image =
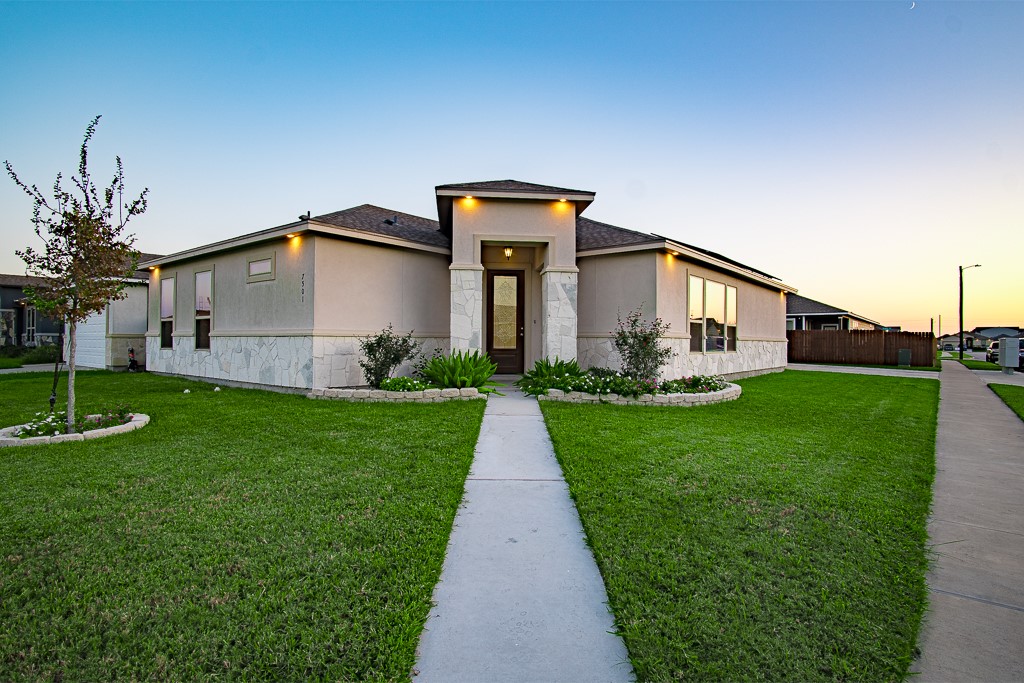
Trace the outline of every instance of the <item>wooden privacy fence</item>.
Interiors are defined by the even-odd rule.
[[[935,360],[936,342],[933,333],[901,332],[887,332],[879,330],[788,330],[787,334],[788,344],[788,362],[878,365],[899,365],[899,349],[910,349],[910,366],[932,366]]]

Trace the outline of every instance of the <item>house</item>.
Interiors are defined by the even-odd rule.
[[[35,307],[28,302],[24,292],[27,287],[45,285],[46,279],[23,275],[0,274],[0,346],[34,346],[58,343],[62,328],[62,322],[39,315]]]
[[[963,332],[963,341],[965,349],[986,348],[989,342],[988,337],[972,332]],[[959,348],[960,340],[960,332],[946,335],[938,339],[938,343],[939,347],[944,349],[947,345],[951,345],[955,349]]]
[[[129,363],[129,349],[133,350],[140,366],[145,367],[146,351],[146,335],[148,324],[149,270],[143,269],[135,272],[133,277],[127,279],[123,298],[109,302],[104,310],[90,316],[76,326],[76,366],[81,368],[126,369]],[[159,254],[140,254],[140,261],[150,261],[161,256]]]
[[[667,340],[677,355],[662,369],[665,375],[719,374],[736,377],[783,369],[786,363],[785,294],[794,290],[767,273],[688,244],[591,220],[582,215],[596,199],[593,192],[508,180],[435,186],[437,221],[367,204],[297,221],[151,260],[147,364],[151,371],[215,380],[298,389],[361,385],[359,340],[392,324],[398,333],[412,332],[427,350],[481,350],[491,355],[501,373],[519,373],[541,358],[577,359],[582,366],[619,367],[612,337],[618,318],[640,307],[647,318],[659,317],[672,326]]]
[[[872,330],[882,328],[881,324],[858,314],[801,296],[791,291],[786,294],[786,330]]]
[[[982,336],[990,340],[994,340],[1006,337],[1020,337],[1022,330],[1018,327],[1007,327],[976,327],[971,331],[976,335]]]

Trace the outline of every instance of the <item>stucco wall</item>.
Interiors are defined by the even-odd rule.
[[[578,335],[582,337],[596,337],[607,338],[616,327],[618,316],[624,317],[642,305],[645,316],[654,317],[658,300],[656,263],[657,253],[652,251],[645,251],[583,258],[578,261]]]
[[[313,326],[313,286],[314,260],[313,239],[304,235],[287,240],[281,240],[238,250],[167,265],[151,272],[149,295],[148,335],[158,335],[160,328],[160,281],[171,277],[175,277],[175,307],[174,332],[176,337],[194,337],[195,273],[212,269],[212,312],[211,337],[244,334],[264,334],[269,330],[310,333]],[[247,283],[249,260],[273,257],[275,265],[274,279]]]
[[[671,326],[664,342],[672,348],[675,355],[662,369],[663,377],[674,378],[698,374],[747,375],[784,367],[786,363],[785,299],[781,292],[654,250],[584,258],[579,260],[579,326],[578,359],[583,368],[594,366],[620,368],[621,360],[615,348],[610,334],[617,324],[616,314],[625,315],[644,302],[643,311],[646,318],[659,317]],[[687,288],[690,274],[737,288],[737,324],[739,341],[735,352],[690,352]]]
[[[453,231],[452,262],[456,264],[481,264],[481,241],[509,242],[514,248],[517,243],[550,243],[545,266],[558,266],[571,267],[575,265],[575,205],[571,202],[536,200],[469,199],[458,198],[453,201]]]
[[[364,244],[316,236],[315,241],[315,279],[316,295],[313,314],[313,329],[317,335],[362,336],[378,332],[391,323],[398,334],[413,331],[420,335],[447,338],[449,334],[450,288],[449,260],[445,255]]]

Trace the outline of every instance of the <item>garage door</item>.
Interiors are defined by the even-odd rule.
[[[93,315],[76,326],[76,366],[88,368],[105,368],[106,316],[106,309],[102,312]]]

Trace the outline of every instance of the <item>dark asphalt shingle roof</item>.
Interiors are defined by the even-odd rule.
[[[484,191],[531,192],[557,194],[588,194],[593,195],[594,193],[589,191],[570,189],[506,179],[506,180],[485,181],[448,184],[436,186],[435,190]]]
[[[43,278],[24,275],[10,274],[0,274],[0,286],[14,287],[37,286],[44,285],[48,282]]]
[[[651,234],[642,233],[595,221],[579,216],[576,220],[576,245],[577,251],[659,242],[663,242],[663,239]]]
[[[845,314],[850,312],[842,309],[795,294],[787,292],[786,301],[787,315],[812,315],[835,314]]]
[[[364,204],[353,208],[313,217],[314,221],[375,234],[388,236],[428,245],[450,248],[450,239],[440,231],[440,224],[436,221],[405,213],[368,204]]]

